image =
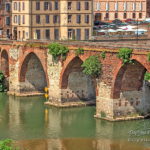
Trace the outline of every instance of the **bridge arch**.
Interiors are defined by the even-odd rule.
[[[20,91],[23,92],[42,92],[44,91],[44,87],[46,87],[48,83],[47,78],[47,76],[43,65],[39,57],[33,52],[29,52],[31,53],[26,54],[20,66],[19,76],[20,86]]]
[[[5,76],[6,77],[10,76],[9,75],[9,57],[8,52],[4,49],[3,51],[2,49],[1,56],[1,70]]]
[[[64,64],[64,67],[61,73],[60,84],[60,86],[62,90],[62,97],[63,99],[68,101],[85,100],[85,101],[90,100],[94,100],[95,102],[96,97],[95,82],[92,78],[86,75],[82,72],[83,68],[81,66],[85,58],[84,57],[74,56],[74,55],[70,57],[72,59],[65,61],[68,63]]]
[[[145,72],[148,71],[150,72],[150,69],[149,64],[146,63],[146,58],[141,60],[141,57],[139,57],[133,56],[132,59],[134,62],[134,64],[128,64],[122,65],[122,62],[120,61],[118,66],[115,72],[112,87],[111,97],[115,99],[119,98],[120,96],[121,88],[125,90],[130,90],[128,91],[135,90],[140,90],[142,88],[144,77]],[[124,87],[120,87],[124,85]],[[127,87],[130,86],[130,88]],[[133,83],[134,80],[134,85]],[[123,79],[123,83],[122,81]]]

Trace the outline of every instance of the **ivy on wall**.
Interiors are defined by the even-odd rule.
[[[63,60],[67,59],[66,58],[66,56],[69,51],[69,49],[65,46],[61,44],[57,43],[53,43],[49,45],[48,44],[48,49],[49,49],[48,53],[52,55],[55,61],[56,60],[57,60],[60,55]]]
[[[75,51],[75,55],[78,56],[84,54],[84,49],[83,48],[79,48]]]
[[[0,71],[0,92],[4,92],[5,90],[4,80],[5,80],[4,74]]]
[[[132,63],[133,61],[131,59],[132,52],[133,50],[129,48],[121,48],[119,49],[118,58],[122,60],[123,64],[123,65],[127,63]]]
[[[85,73],[87,75],[94,77],[98,77],[100,74],[102,66],[100,60],[99,62],[99,57],[97,56],[91,56],[85,60],[81,66],[82,68],[83,66],[83,73]]]
[[[148,72],[146,72],[144,76],[144,80],[146,80],[146,81],[150,80],[150,73]]]

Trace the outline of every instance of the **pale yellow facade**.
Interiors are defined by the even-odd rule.
[[[91,38],[92,30],[93,16],[92,18],[93,6],[92,8],[93,3],[92,0],[81,0],[83,1],[76,0],[72,1],[62,0],[57,1],[53,0],[40,0],[42,1],[36,0],[33,1],[29,0],[12,0],[12,31],[14,39],[21,40],[33,40],[31,39],[38,40],[66,40],[70,39],[79,40],[87,40]]]

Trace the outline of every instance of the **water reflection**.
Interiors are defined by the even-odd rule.
[[[24,149],[33,150],[149,150],[150,148],[143,147],[141,144],[137,143],[131,143],[124,141],[119,141],[104,139],[85,139],[77,138],[79,139],[74,139],[68,138],[70,139],[49,139],[43,140],[45,139],[39,140],[19,141],[18,141],[16,145],[20,148]]]
[[[150,120],[127,121],[125,122],[110,122],[94,118],[95,111],[95,107],[91,107],[73,108],[63,109],[52,107],[48,107],[44,106],[44,97],[21,97],[7,96],[4,94],[0,94],[0,139],[9,138],[16,140],[22,140],[18,144],[26,147],[32,150],[58,150],[78,150],[76,149],[83,150],[124,150],[128,149],[137,150],[139,149],[142,150],[147,147],[150,147],[150,132],[144,132],[150,130]],[[41,140],[34,140],[36,139],[43,139]]]

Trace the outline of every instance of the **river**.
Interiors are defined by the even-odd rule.
[[[62,108],[48,107],[44,105],[45,98],[41,96],[35,97],[19,97],[9,96],[4,93],[0,93],[0,141],[6,138],[10,138],[16,141],[17,146],[22,149],[29,150],[131,150],[150,150],[150,120],[123,121],[121,122],[110,122],[94,118],[95,110],[94,106],[90,107],[72,108]]]

